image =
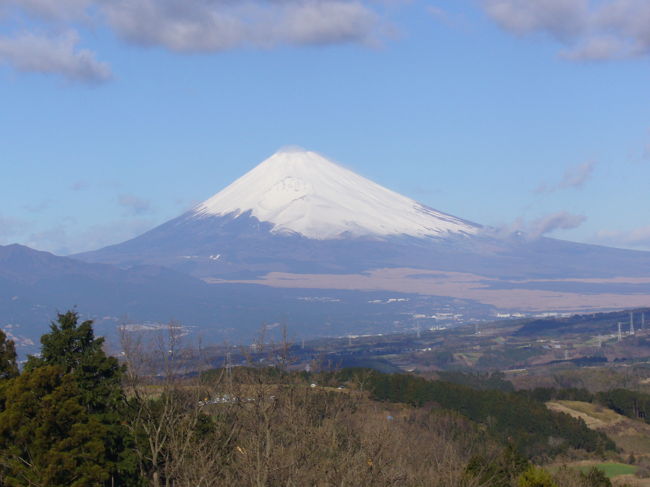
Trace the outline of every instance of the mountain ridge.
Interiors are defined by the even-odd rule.
[[[625,250],[540,237],[532,239],[520,233],[502,236],[486,227],[434,210],[361,177],[313,152],[301,149],[277,152],[212,197],[185,213],[125,242],[73,256],[86,261],[123,265],[152,264],[166,266],[201,278],[246,279],[274,272],[310,273],[335,273],[363,272],[381,268],[416,268],[463,272],[505,279],[584,277],[650,276],[650,252]]]

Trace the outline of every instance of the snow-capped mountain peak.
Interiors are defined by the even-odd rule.
[[[314,152],[294,148],[279,151],[214,196],[193,209],[194,218],[231,215],[236,217],[248,212],[258,220],[272,224],[274,233],[297,233],[309,238],[321,240],[349,237],[403,235],[418,237],[444,237],[453,234],[467,235],[476,233],[480,227],[455,217],[439,212],[377,184],[337,164]]]

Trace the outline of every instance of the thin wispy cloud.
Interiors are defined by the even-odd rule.
[[[643,249],[650,249],[650,226],[642,226],[628,230],[623,231],[619,230],[600,230],[595,234],[594,241],[606,245],[621,247]]]
[[[75,182],[70,185],[70,190],[75,191],[82,191],[89,188],[91,186],[90,185],[87,181],[81,180]]]
[[[127,213],[134,215],[139,215],[153,211],[152,210],[152,206],[150,201],[146,200],[135,195],[129,194],[122,194],[118,196],[118,204],[127,211]]]
[[[586,221],[586,216],[574,214],[564,211],[553,213],[535,220],[531,223],[527,232],[528,237],[532,239],[536,239],[558,230],[568,230],[576,228]]]
[[[24,230],[30,225],[25,221],[21,220],[11,217],[4,216],[0,213],[0,244],[8,243],[8,239],[14,237]]]
[[[26,241],[26,245],[34,249],[52,252],[58,255],[65,255],[71,252],[68,243],[70,238],[66,226],[62,224],[58,224],[50,228],[31,233]]]
[[[560,52],[561,56],[574,61],[590,61],[609,60],[645,56],[650,54],[650,3],[646,0],[482,0],[483,7],[489,17],[505,30],[519,36],[534,34],[546,34],[564,45]]]
[[[586,216],[575,214],[565,211],[560,211],[545,215],[531,221],[527,221],[522,217],[517,218],[514,222],[494,228],[486,228],[485,231],[488,236],[500,238],[508,238],[515,235],[520,236],[528,240],[535,240],[555,231],[575,229],[582,225],[587,220]]]
[[[36,202],[32,202],[28,204],[23,205],[23,209],[31,213],[38,213],[46,210],[51,207],[53,203],[53,199],[46,199]]]
[[[582,188],[587,181],[591,179],[596,165],[596,161],[590,161],[568,168],[559,182],[551,184],[547,183],[543,183],[535,189],[535,193],[549,193],[565,189],[577,189]]]
[[[104,223],[93,225],[81,231],[75,231],[74,227],[64,224],[58,224],[40,231],[31,233],[25,242],[27,246],[41,250],[49,251],[59,255],[67,255],[96,249],[127,240],[141,234],[155,226],[156,221],[146,218],[134,218],[130,217]]]
[[[446,10],[437,6],[427,6],[426,8],[427,12],[435,18],[441,21],[447,21],[448,19],[448,14]]]

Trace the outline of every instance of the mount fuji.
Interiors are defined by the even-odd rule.
[[[113,264],[124,267],[142,265],[165,266],[211,283],[260,284],[267,287],[391,291],[471,300],[506,310],[577,310],[648,305],[646,295],[650,293],[650,253],[581,244],[548,238],[533,238],[520,233],[502,237],[490,228],[435,210],[377,184],[313,152],[297,149],[279,151],[215,195],[184,214],[126,242],[74,256],[89,262]]]
[[[480,230],[479,226],[439,212],[381,186],[312,152],[294,149],[276,153],[222,191],[195,208],[192,213],[195,219],[226,216],[237,218],[246,213],[260,221],[272,224],[271,232],[277,234],[297,234],[310,239],[322,240],[361,237],[382,237],[399,235],[417,237],[444,237],[452,235],[471,235]]]

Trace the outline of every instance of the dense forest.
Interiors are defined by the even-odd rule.
[[[31,357],[19,371],[14,344],[0,331],[0,486],[28,486],[274,486],[521,486],[608,486],[610,482],[598,469],[583,473],[564,468],[549,471],[539,466],[572,450],[598,456],[616,448],[609,438],[570,416],[548,410],[542,401],[562,393],[555,390],[516,392],[498,375],[475,377],[452,374],[438,381],[405,374],[385,374],[367,369],[292,371],[286,347],[271,347],[268,361],[245,367],[214,368],[201,363],[200,354],[180,346],[180,338],[172,331],[147,342],[139,336],[124,334],[120,359],[105,354],[103,338],[95,337],[91,321],[80,322],[77,312],[62,313],[41,340],[41,354]],[[630,415],[644,418],[648,398],[613,392],[589,398]]]
[[[419,407],[431,403],[443,408],[456,411],[471,420],[485,425],[489,433],[503,441],[509,440],[520,452],[532,458],[552,457],[570,448],[602,453],[606,450],[615,448],[614,443],[601,433],[588,429],[583,422],[565,414],[552,412],[541,402],[524,395],[496,390],[477,390],[466,386],[440,381],[428,381],[423,378],[401,374],[387,375],[374,374],[370,386],[375,399],[397,402],[405,402]],[[552,437],[557,441],[548,441]]]

